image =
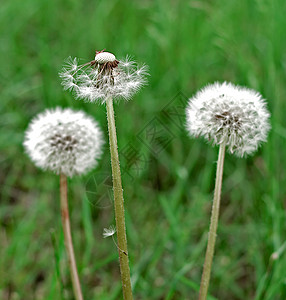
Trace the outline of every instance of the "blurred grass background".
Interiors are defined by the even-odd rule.
[[[33,116],[47,108],[59,106],[85,110],[98,120],[107,137],[105,106],[75,101],[70,93],[62,90],[58,74],[65,58],[70,56],[82,58],[83,63],[92,60],[95,51],[105,48],[120,58],[130,54],[138,61],[150,66],[149,84],[129,102],[115,105],[126,209],[126,217],[132,277],[135,299],[196,299],[198,292],[206,244],[215,173],[215,165],[218,149],[208,145],[202,140],[189,139],[184,128],[184,113],[187,99],[198,89],[210,82],[226,80],[258,90],[267,99],[271,115],[272,130],[269,139],[253,157],[241,159],[226,155],[221,211],[216,251],[210,287],[210,299],[231,300],[245,299],[266,300],[286,300],[285,212],[286,126],[285,112],[286,86],[286,1],[280,0],[230,1],[226,0],[186,1],[141,1],[111,0],[107,1],[49,0],[2,0],[0,8],[0,88],[1,130],[0,134],[1,188],[0,217],[0,299],[7,300],[69,300],[73,299],[64,248],[59,209],[59,177],[37,170],[23,151],[22,143],[25,129]],[[98,167],[86,177],[70,179],[69,190],[73,235],[78,266],[85,299],[121,299],[117,250],[111,239],[102,239],[103,229],[114,223],[111,189],[109,151],[107,145]]]

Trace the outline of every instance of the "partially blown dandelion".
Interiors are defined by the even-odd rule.
[[[73,90],[75,93],[76,98],[85,100],[89,102],[101,101],[103,103],[105,102],[108,95],[114,99],[128,99],[142,87],[146,82],[145,77],[148,68],[144,65],[140,68],[132,61],[128,57],[124,60],[117,60],[115,56],[112,53],[100,51],[96,51],[95,59],[83,65],[78,65],[78,58],[68,58],[64,67],[60,75],[64,89]]]
[[[142,87],[146,83],[147,67],[145,66],[139,67],[128,58],[124,61],[117,60],[115,56],[111,53],[102,51],[96,51],[95,59],[83,65],[78,65],[78,60],[69,58],[66,65],[60,74],[64,88],[68,90],[74,90],[76,98],[91,102],[99,101],[106,104],[111,158],[113,181],[114,203],[120,267],[123,295],[125,300],[129,300],[133,299],[132,292],[127,245],[123,195],[121,175],[119,161],[116,130],[113,103],[114,99],[128,99]]]
[[[210,141],[217,145],[224,143],[229,147],[229,151],[239,156],[243,156],[254,152],[262,142],[266,141],[267,135],[270,128],[269,121],[270,115],[266,108],[265,100],[256,91],[224,82],[223,84],[217,83],[207,86],[197,93],[194,97],[190,99],[187,111],[187,127],[191,136],[203,136]]]
[[[24,144],[25,149],[34,163],[41,168],[51,170],[60,175],[60,193],[62,222],[64,234],[66,250],[68,255],[74,292],[76,300],[81,300],[83,299],[76,263],[71,234],[67,190],[67,176],[72,176],[78,174],[83,174],[94,167],[101,153],[101,147],[103,143],[102,134],[96,122],[82,111],[74,111],[66,109],[57,108],[53,110],[47,110],[34,118],[27,129]]]
[[[94,119],[88,116],[83,111],[74,111],[70,109],[65,109],[57,108],[55,109],[47,110],[34,118],[27,129],[24,144],[26,151],[37,166],[45,170],[50,170],[58,174],[64,174],[70,177],[83,174],[95,167],[97,160],[101,154],[101,149],[103,142],[102,133]]]
[[[262,142],[266,141],[267,135],[270,129],[269,120],[270,115],[268,111],[264,100],[259,93],[249,89],[224,82],[223,84],[217,83],[213,84],[206,87],[197,93],[194,97],[190,99],[187,109],[187,127],[191,136],[203,136],[214,144],[220,146],[217,167],[215,187],[208,241],[203,271],[200,288],[199,300],[205,300],[207,296],[215,245],[220,203],[225,151],[226,145],[230,152],[242,157],[255,151]]]

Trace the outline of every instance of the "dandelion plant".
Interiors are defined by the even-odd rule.
[[[187,109],[187,128],[191,136],[195,137],[202,136],[215,145],[219,145],[219,152],[217,164],[216,178],[210,225],[207,247],[199,295],[199,300],[205,300],[207,296],[215,245],[218,222],[222,183],[225,149],[227,148],[230,153],[242,157],[251,154],[257,150],[261,143],[266,141],[268,133],[270,129],[269,120],[270,115],[266,107],[265,101],[260,94],[253,90],[243,87],[236,86],[230,83],[216,83],[207,86],[190,99]]]
[[[135,62],[131,61],[128,57],[124,60],[117,60],[114,54],[102,51],[97,51],[94,60],[80,66],[77,59],[69,58],[60,75],[64,89],[70,90],[74,91],[75,97],[88,102],[98,102],[106,104],[110,147],[113,185],[116,226],[121,276],[124,299],[127,300],[133,299],[132,293],[127,245],[123,195],[121,175],[119,161],[116,130],[113,103],[114,99],[129,99],[146,83],[146,66],[138,67]]]
[[[81,175],[94,168],[100,155],[103,142],[102,133],[97,124],[93,119],[81,111],[74,111],[70,109],[65,109],[57,108],[53,110],[47,110],[34,118],[27,129],[24,144],[26,151],[35,165],[45,170],[50,170],[60,175],[60,195],[62,223],[64,233],[65,243],[70,268],[73,287],[76,300],[82,300],[83,298],[77,269],[72,240],[68,205],[67,186],[67,176]]]

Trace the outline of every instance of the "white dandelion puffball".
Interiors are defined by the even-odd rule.
[[[74,111],[70,109],[62,109],[58,107],[55,109],[49,109],[35,117],[31,122],[25,134],[24,146],[26,151],[35,165],[45,170],[50,170],[58,174],[62,173],[70,177],[83,174],[95,167],[97,160],[101,155],[103,142],[103,135],[94,119],[82,111]]]
[[[186,112],[187,114],[187,128],[191,136],[202,136],[216,145],[224,143],[228,146],[229,151],[241,157],[245,155],[250,154],[257,150],[261,143],[266,141],[270,126],[269,122],[270,114],[267,109],[265,101],[259,93],[253,90],[244,87],[236,86],[230,83],[225,82],[223,83],[215,83],[207,86],[190,99]]]
[[[62,80],[62,84],[65,90],[73,90],[76,98],[91,102],[99,101],[103,104],[108,96],[116,99],[128,99],[142,87],[146,83],[147,67],[144,65],[140,68],[127,57],[124,61],[118,60],[116,58],[112,53],[101,51],[97,51],[94,60],[88,63],[81,65],[78,64],[77,58],[68,58],[62,72],[59,74]]]

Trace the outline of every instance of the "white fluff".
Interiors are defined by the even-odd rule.
[[[241,157],[245,155],[250,154],[257,150],[261,143],[266,141],[270,127],[269,120],[270,114],[267,109],[265,101],[259,93],[253,90],[243,87],[236,86],[230,83],[225,82],[223,83],[216,83],[207,86],[190,99],[186,112],[187,114],[187,128],[191,136],[202,136],[217,145],[226,142],[230,152],[235,154]]]
[[[62,109],[58,107],[57,108],[46,111],[36,116],[30,123],[25,135],[24,146],[27,153],[35,165],[45,170],[50,170],[58,174],[62,173],[68,176],[78,175],[83,174],[95,167],[97,160],[101,155],[103,142],[103,135],[97,124],[92,117],[88,116],[82,111],[74,111],[70,109]]]

